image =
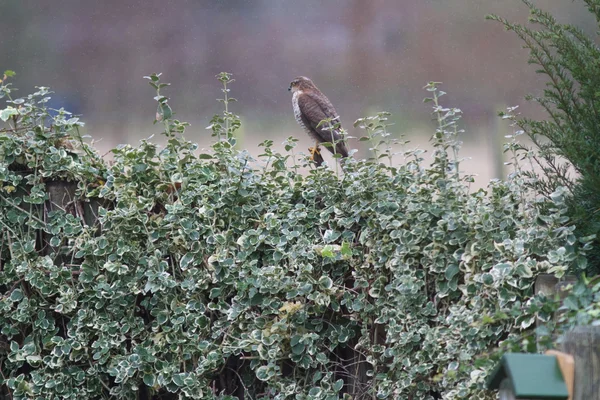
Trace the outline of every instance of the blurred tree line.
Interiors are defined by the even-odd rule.
[[[28,89],[43,82],[55,90],[53,104],[83,114],[94,137],[104,137],[106,141],[124,141],[126,136],[135,134],[153,108],[146,98],[147,90],[140,77],[152,71],[163,71],[174,83],[180,115],[199,129],[216,110],[210,96],[197,96],[208,89],[218,71],[227,70],[236,73],[241,116],[252,115],[254,119],[246,121],[247,131],[259,139],[275,134],[282,129],[297,131],[290,110],[287,84],[295,75],[308,75],[332,98],[346,127],[363,114],[384,109],[393,112],[404,129],[426,122],[429,118],[419,105],[423,83],[431,80],[444,81],[455,102],[468,112],[466,123],[490,128],[497,110],[507,105],[521,104],[525,94],[539,86],[540,79],[530,70],[523,68],[526,52],[515,52],[518,41],[500,33],[503,27],[484,21],[485,14],[496,13],[521,22],[527,8],[518,1],[494,2],[483,0],[417,0],[398,3],[394,0],[306,1],[231,0],[226,2],[191,0],[168,2],[153,0],[86,2],[71,0],[48,2],[6,0],[0,3],[0,49],[4,61],[2,67],[17,71],[16,86]],[[554,2],[543,6],[567,23],[575,23],[591,32],[595,25],[584,9],[570,2]],[[141,131],[138,137],[149,136]]]

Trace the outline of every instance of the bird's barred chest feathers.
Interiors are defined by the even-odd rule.
[[[302,95],[302,92],[298,90],[298,91],[294,92],[292,98],[293,107],[295,118],[299,125],[305,129],[305,130],[309,131],[309,129],[307,128],[302,120],[301,115],[301,111],[299,105],[298,98],[301,93]]]

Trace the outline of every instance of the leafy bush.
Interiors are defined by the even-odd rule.
[[[579,235],[597,235],[600,231],[600,142],[600,93],[598,89],[600,85],[600,49],[594,40],[576,26],[558,23],[552,15],[539,9],[530,0],[522,0],[531,10],[529,21],[541,28],[537,30],[510,22],[498,16],[488,17],[502,23],[507,29],[516,33],[530,53],[529,62],[539,67],[537,72],[546,76],[548,81],[542,95],[529,97],[546,109],[548,120],[539,121],[520,117],[517,122],[534,144],[535,150],[523,149],[543,171],[543,178],[534,180],[535,189],[546,196],[555,191],[558,186],[567,187],[569,195],[569,214],[577,227]],[[600,254],[596,245],[587,272],[596,275],[600,270]],[[583,0],[589,11],[600,24],[600,0]]]
[[[469,193],[471,178],[459,172],[458,109],[442,107],[436,83],[427,85],[437,126],[432,138],[434,149],[430,163],[422,150],[405,151],[403,164],[393,165],[386,112],[356,121],[378,157],[367,160],[348,159],[339,173],[325,166],[317,168],[295,151],[296,139],[286,139],[287,154],[275,152],[269,139],[261,144],[263,152],[256,160],[234,147],[239,118],[228,109],[212,119],[210,128],[216,140],[209,153],[197,154],[195,144],[183,138],[186,124],[174,119],[158,75],[148,77],[157,91],[157,118],[169,140],[163,149],[148,141],[113,149],[114,163],[107,163],[77,137],[80,121],[63,110],[53,111],[45,107],[48,91],[44,88],[24,99],[12,99],[10,86],[4,81],[0,90],[9,101],[0,116],[7,124],[0,139],[0,256],[0,383],[5,399],[168,398],[170,394],[192,399],[281,399],[394,398],[411,399],[454,398],[492,398],[481,390],[482,381],[496,359],[492,352],[502,340],[533,326],[536,316],[546,320],[551,312],[532,299],[532,285],[538,273],[562,274],[579,266],[588,244],[577,239],[568,223],[565,189],[559,188],[546,199],[526,188],[527,177],[517,171],[505,181],[493,180],[486,189]],[[225,106],[229,105],[230,74],[221,74]],[[56,196],[56,184],[70,196]],[[303,176],[297,169],[308,166],[311,170]]]

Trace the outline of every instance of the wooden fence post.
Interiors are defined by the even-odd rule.
[[[575,328],[564,335],[560,345],[562,351],[573,356],[575,361],[574,395],[572,400],[600,400],[600,326],[583,326]]]

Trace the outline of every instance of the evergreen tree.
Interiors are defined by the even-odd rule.
[[[492,15],[487,18],[503,23],[506,29],[516,33],[530,52],[529,63],[539,67],[537,72],[549,78],[542,95],[527,98],[538,103],[547,111],[549,118],[543,121],[521,118],[516,122],[530,138],[537,150],[532,157],[544,172],[544,178],[534,181],[541,193],[548,196],[559,186],[566,186],[571,194],[570,216],[577,225],[580,236],[597,235],[600,230],[600,49],[593,39],[576,26],[560,23],[550,14],[539,9],[530,0],[522,0],[530,9],[529,21],[541,29],[534,29],[510,22],[498,16]],[[596,20],[600,25],[600,0],[583,0]],[[589,273],[597,274],[600,270],[600,248],[590,258],[591,263],[587,268]]]

